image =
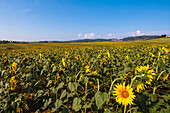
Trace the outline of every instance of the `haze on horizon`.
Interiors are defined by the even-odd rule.
[[[122,1],[114,0],[0,0],[0,40],[34,41],[53,40],[63,41],[70,40],[89,38],[123,38],[128,36],[151,35],[158,35],[165,34],[170,35],[170,0],[143,0],[139,1],[135,0],[120,0]]]

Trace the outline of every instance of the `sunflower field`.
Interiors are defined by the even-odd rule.
[[[170,42],[165,42],[139,41],[137,42],[105,42],[83,43],[39,43],[17,44],[1,44],[0,47],[0,112],[3,113],[53,113],[93,113],[91,112],[100,113],[146,113],[168,113],[170,110],[170,83],[169,79],[170,71]]]

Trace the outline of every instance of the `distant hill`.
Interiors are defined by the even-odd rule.
[[[19,41],[12,41],[4,40],[0,40],[0,44],[11,43],[58,43],[69,42],[67,43],[72,42],[115,42],[126,41],[130,41],[145,40],[149,40],[162,38],[166,38],[166,35],[158,35],[160,36],[156,35],[154,36],[152,35],[145,35],[141,36],[136,36],[130,37],[126,37],[122,39],[115,39],[117,38],[111,39],[104,39],[100,38],[94,39],[80,39],[76,40],[64,41],[54,41],[56,40],[52,41],[37,41],[29,42],[23,41],[25,42]]]
[[[67,41],[62,41],[65,42],[109,42],[114,41],[112,42],[126,41],[130,41],[145,40],[150,40],[159,38],[163,38],[167,36],[165,35],[166,36],[162,35],[158,35],[160,36],[156,35],[152,36],[153,35],[145,35],[141,36],[138,36],[126,37],[122,39],[115,39],[117,38],[111,39],[103,39],[99,38],[95,39],[82,39]]]
[[[126,37],[121,40],[124,41],[130,41],[143,40],[149,40],[154,39],[159,37],[161,36],[154,36],[146,35],[142,35],[144,36],[140,36]]]
[[[66,42],[107,42],[108,41],[109,42],[113,40],[111,39],[103,39],[97,38],[99,39],[81,39],[68,41],[63,41]]]
[[[145,35],[141,36],[136,36],[130,37],[126,37],[122,39],[99,39],[101,38],[93,39],[82,39],[67,41],[62,41],[65,42],[108,42],[115,41],[113,42],[124,41],[129,41],[144,40],[149,40],[163,37],[161,36],[154,36],[148,35]]]

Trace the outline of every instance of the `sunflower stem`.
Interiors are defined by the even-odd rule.
[[[157,80],[159,80],[160,76],[165,72],[165,70],[161,72],[158,77]]]
[[[87,86],[88,80],[85,84],[85,102],[86,102],[87,90]],[[86,113],[86,107],[85,109],[85,113]]]
[[[80,71],[79,71],[76,76],[75,83],[77,80],[78,75],[82,72]]]
[[[165,70],[161,72],[157,78],[157,82],[158,81],[160,77],[165,71]],[[153,94],[155,94],[157,87],[155,85],[153,89]]]
[[[157,88],[161,86],[161,85],[156,86],[158,87],[154,86],[153,93],[154,95],[155,93]]]
[[[131,105],[129,105],[129,110],[131,107]],[[131,113],[131,109],[130,112]]]
[[[118,78],[114,80],[111,84],[108,94],[108,98],[106,102],[106,106],[107,105],[110,99],[110,93],[112,89],[113,85],[115,82],[115,81],[123,79],[124,78]]]
[[[158,61],[160,61],[160,51],[158,54]],[[157,63],[156,72],[157,74],[158,72],[158,65]]]
[[[126,112],[126,104],[124,107],[124,113]]]
[[[131,83],[130,87],[131,87],[134,81],[137,77],[141,77],[141,75],[137,75],[132,79]]]
[[[99,80],[99,79],[97,79],[98,87],[98,92],[100,87]]]
[[[153,94],[155,94],[156,89],[156,85],[155,87],[154,85]]]

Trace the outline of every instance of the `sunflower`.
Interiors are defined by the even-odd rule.
[[[58,78],[61,78],[63,75],[65,70],[64,69],[60,69],[58,74],[57,75]]]
[[[110,54],[108,50],[107,52],[108,58],[110,58]]]
[[[11,90],[15,90],[17,82],[15,79],[15,76],[11,77],[10,83],[11,82],[12,83],[11,86]]]
[[[163,47],[162,49],[166,52],[164,53],[169,53],[169,50],[168,49]]]
[[[169,72],[163,79],[163,81],[168,80],[168,78],[170,74]]]
[[[5,55],[4,60],[5,64],[6,63],[8,59]]]
[[[16,69],[16,65],[15,61],[12,65],[12,69],[15,73]]]
[[[148,78],[146,82],[147,84],[151,85],[151,81],[152,82],[154,77],[151,75],[147,75],[147,79]]]
[[[147,74],[150,75],[156,75],[155,71],[152,69],[153,70],[148,70]]]
[[[62,58],[62,62],[64,67],[66,66],[65,60],[66,59]]]
[[[42,56],[40,52],[39,54],[39,61],[43,60],[42,59]]]
[[[90,68],[89,70],[90,66],[85,66],[86,70],[85,72],[87,73],[90,72]]]
[[[114,87],[115,91],[113,91],[114,94],[112,95],[116,95],[116,99],[115,97],[117,103],[118,102],[120,104],[127,106],[129,103],[130,105],[134,103],[132,102],[135,97],[136,97],[132,91],[133,91],[133,87],[132,89],[129,85],[125,86],[125,81],[122,86],[122,84],[117,84],[115,88]]]
[[[15,80],[15,76],[13,76],[12,78],[11,76],[10,82],[13,82]]]
[[[23,109],[21,108],[17,108],[17,113],[23,113]]]
[[[97,71],[94,71],[93,74],[96,75],[98,74]]]
[[[89,81],[89,83],[92,87],[93,85],[94,90],[95,89],[97,88],[97,84],[96,86],[93,81]]]
[[[141,83],[137,85],[137,90],[135,90],[139,93],[142,91],[140,90],[145,90],[145,88],[143,84],[144,83]]]
[[[77,55],[77,58],[75,59],[79,60],[80,59],[80,55]]]

